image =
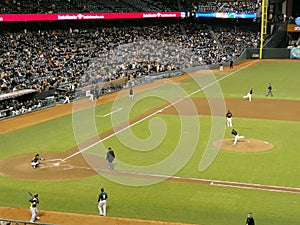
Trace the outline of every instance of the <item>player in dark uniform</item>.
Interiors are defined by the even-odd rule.
[[[252,213],[248,213],[246,221],[246,225],[255,225],[254,218],[253,220]]]
[[[229,109],[227,113],[226,113],[227,127],[232,127],[232,119],[233,115],[231,111]]]
[[[108,168],[112,170],[114,169],[113,162],[115,158],[115,155],[113,150],[111,150],[113,149],[109,147],[106,155],[106,159],[108,162]]]
[[[107,193],[105,192],[103,187],[100,189],[101,191],[98,197],[98,204],[99,214],[102,216],[106,216],[106,203],[107,205],[106,201],[108,197]]]
[[[272,88],[271,82],[270,84],[269,82],[267,89],[268,91],[266,95],[267,96],[271,95],[271,97],[273,97]]]
[[[32,158],[31,162],[31,166],[34,168],[37,168],[39,166],[39,162],[40,158],[39,159],[39,154],[37,154]]]
[[[230,62],[230,69],[233,69],[233,59],[231,59]]]
[[[34,195],[30,200],[29,198],[30,206],[30,211],[32,216],[30,222],[34,222],[37,218],[38,221],[40,218],[38,215],[37,203],[38,205],[39,203],[39,201],[38,194],[34,194]]]

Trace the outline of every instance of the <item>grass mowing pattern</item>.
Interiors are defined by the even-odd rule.
[[[110,196],[109,202],[108,213],[112,216],[203,224],[207,225],[244,224],[247,212],[252,210],[257,224],[271,225],[297,225],[300,206],[299,195],[284,193],[276,193],[263,191],[217,187],[170,181],[144,187],[128,187],[111,182],[99,176],[63,181],[40,182],[19,180],[0,176],[0,192],[5,194],[0,195],[1,205],[15,207],[28,207],[28,196],[27,191],[38,192],[41,197],[40,209],[91,214],[98,214],[96,203],[97,196],[100,186],[105,186]],[[177,175],[189,177],[209,178],[286,186],[300,187],[299,148],[298,135],[300,127],[298,122],[245,119],[241,119],[241,124],[245,129],[244,135],[259,139],[266,139],[276,145],[272,151],[257,153],[220,152],[214,163],[205,171],[201,173],[197,170],[206,141],[205,137],[209,136],[209,118],[200,117],[202,129],[197,151],[189,162]],[[254,98],[264,98],[267,83],[271,82],[276,90],[273,98],[300,100],[298,89],[300,82],[297,72],[300,68],[300,63],[276,62],[263,62],[255,66],[241,71],[223,80],[220,84],[224,92],[225,97],[233,97],[240,98],[250,87],[254,88]],[[72,135],[71,116],[67,116],[1,135],[0,139],[1,147],[0,160],[16,155],[27,154],[39,151],[65,151],[76,144]],[[124,148],[116,140],[112,139],[107,141],[111,145],[117,146],[118,151],[123,151],[120,157],[131,162],[136,156],[143,164],[147,164],[146,153],[136,153]],[[133,117],[154,106],[161,104],[161,101],[154,102],[150,99],[141,104],[141,108],[136,108],[131,112]],[[153,163],[157,154],[163,157],[170,149],[160,155],[159,151],[166,151],[167,141],[151,153],[148,162]],[[143,138],[148,135],[147,121],[132,129],[137,133],[147,131],[139,137]],[[102,120],[97,122],[97,129],[102,132],[110,128],[109,121]],[[171,123],[176,130],[173,116],[163,116],[166,123]],[[188,84],[182,86],[192,91],[195,84]]]

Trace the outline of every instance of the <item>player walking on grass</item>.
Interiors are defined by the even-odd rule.
[[[30,200],[29,198],[30,206],[30,211],[32,216],[31,217],[30,222],[34,222],[37,218],[38,221],[40,218],[38,215],[37,203],[38,205],[39,203],[39,201],[38,194],[34,194],[34,195]]]
[[[106,216],[106,203],[108,196],[106,192],[105,192],[103,187],[100,189],[101,191],[98,197],[98,204],[99,214],[102,216]]]
[[[269,94],[272,98],[273,96],[272,87],[271,83],[269,83],[267,88],[268,92],[267,92],[266,96],[269,96]]]
[[[237,131],[234,129],[232,129],[231,134],[234,135],[234,140],[233,145],[236,145],[238,140],[238,139],[245,138],[245,136],[239,136]]]
[[[227,113],[226,113],[227,127],[232,127],[232,119],[233,115],[231,111],[229,109]]]

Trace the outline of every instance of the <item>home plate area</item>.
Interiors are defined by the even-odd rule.
[[[39,166],[40,169],[55,168],[59,170],[64,170],[81,169],[91,169],[90,167],[75,165],[61,159],[50,159],[42,162]]]
[[[273,144],[270,143],[266,141],[261,140],[249,139],[239,139],[236,145],[233,145],[233,143],[234,139],[222,139],[224,140],[219,140],[215,142],[214,143],[215,146],[218,147],[223,150],[239,151],[244,152],[257,152],[270,150],[274,147]]]
[[[63,153],[51,152],[40,152],[40,155],[46,159],[44,160],[40,160],[40,163],[37,169],[32,168],[30,161],[32,157],[32,154],[21,155],[8,158],[0,161],[0,167],[1,175],[20,179],[29,180],[59,180],[72,179],[91,176],[97,173],[93,170],[82,156],[81,154],[77,155],[77,156],[65,161],[61,159],[74,153],[74,151],[68,151]]]

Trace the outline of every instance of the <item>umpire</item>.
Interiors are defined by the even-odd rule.
[[[106,155],[106,159],[108,162],[108,167],[111,171],[112,170],[114,169],[113,162],[115,158],[115,156],[114,152],[111,147],[109,147]]]

